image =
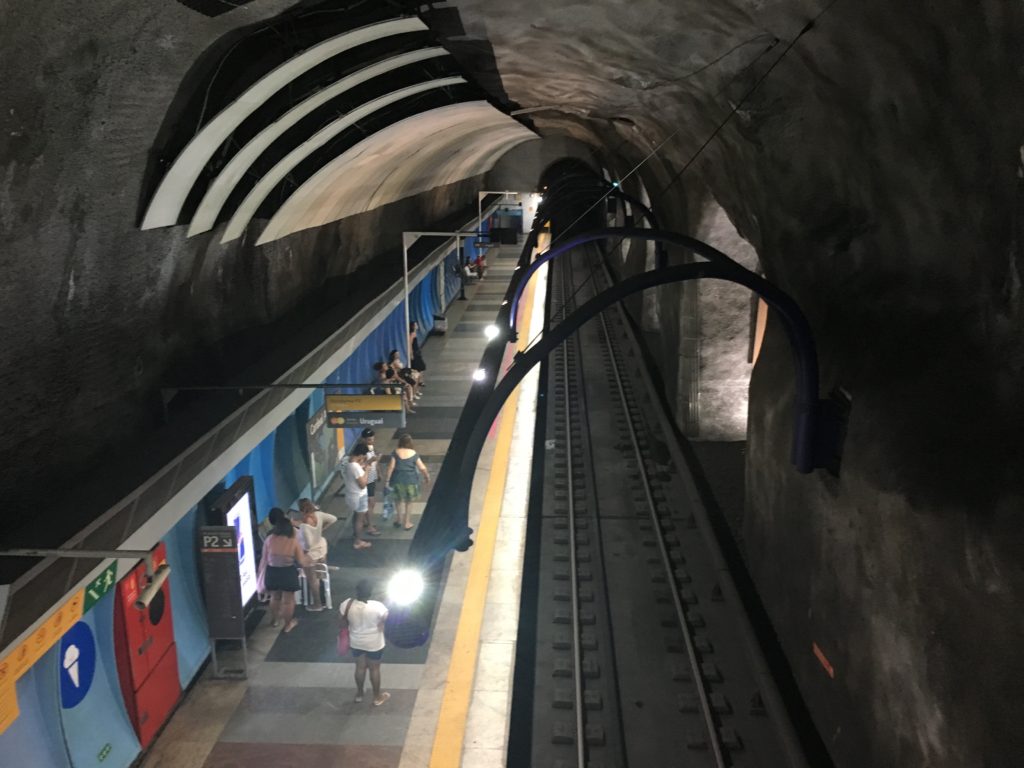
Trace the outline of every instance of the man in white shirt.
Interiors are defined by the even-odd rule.
[[[371,548],[372,544],[364,539],[365,532],[367,527],[368,495],[367,489],[368,481],[368,475],[365,468],[367,463],[366,457],[368,450],[365,444],[357,443],[351,453],[344,474],[344,489],[346,502],[355,516],[354,525],[354,539],[353,548],[357,550]]]
[[[299,500],[299,523],[300,544],[307,555],[313,562],[311,566],[303,569],[307,579],[310,598],[306,610],[317,612],[324,609],[320,594],[320,579],[315,568],[316,564],[326,564],[328,544],[323,535],[323,529],[337,522],[337,517],[323,511],[307,497]]]

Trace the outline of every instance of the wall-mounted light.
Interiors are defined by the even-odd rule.
[[[387,586],[387,593],[389,601],[393,604],[399,606],[408,606],[417,601],[424,591],[425,583],[422,575],[418,570],[408,569],[398,570],[390,579]]]

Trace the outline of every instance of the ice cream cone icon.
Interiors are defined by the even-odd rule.
[[[72,644],[68,646],[64,654],[63,665],[76,689],[79,687],[79,665],[78,663],[80,652],[77,646]]]

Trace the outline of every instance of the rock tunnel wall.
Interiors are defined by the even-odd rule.
[[[788,466],[793,371],[784,341],[772,320],[751,382],[744,536],[749,567],[823,737],[839,765],[1014,766],[1024,749],[1018,718],[1024,668],[1017,649],[1024,634],[1021,435],[1024,350],[1021,269],[1024,8],[1001,0],[942,0],[921,5],[885,2],[640,0],[630,3],[467,0],[456,3],[470,35],[490,41],[507,95],[523,107],[552,106],[533,115],[539,130],[587,142],[621,175],[635,167],[666,227],[693,232],[708,189],[756,253],[768,277],[794,295],[807,312],[820,346],[824,390],[841,385],[854,399],[840,477],[796,475]],[[298,236],[254,257],[245,242],[232,251],[185,241],[179,230],[142,234],[134,228],[147,154],[179,82],[201,51],[225,31],[294,4],[262,0],[211,21],[173,2],[96,0],[69,12],[65,1],[6,4],[0,39],[4,99],[0,117],[0,227],[3,231],[0,325],[3,334],[0,492],[8,503],[32,484],[29,466],[81,462],[150,416],[152,392],[170,366],[202,348],[300,305],[331,277],[343,277],[390,243],[372,241],[381,217]],[[658,292],[658,359],[684,425],[694,403],[679,353],[687,330],[678,288]],[[475,186],[466,184],[396,205],[419,222],[475,200]],[[830,677],[811,651],[814,642],[832,665]],[[629,251],[626,266],[646,259],[645,251]]]
[[[371,264],[372,256],[401,249],[401,235],[395,221],[422,229],[456,210],[475,208],[479,179],[454,184],[258,248],[252,235],[223,247],[218,230],[189,240],[183,226],[140,232],[137,219],[151,149],[185,76],[201,53],[233,27],[273,15],[295,3],[263,1],[212,20],[176,2],[96,0],[70,13],[67,2],[44,0],[5,6],[0,34],[0,70],[4,71],[0,117],[0,229],[2,233],[0,312],[2,340],[0,431],[0,496],[13,506],[38,503],[44,479],[59,469],[65,491],[78,475],[104,463],[108,448],[134,439],[157,423],[161,409],[158,388],[164,384],[216,383],[287,339],[287,333],[339,302],[362,299],[352,276],[379,269],[400,274],[400,259]]]
[[[486,0],[458,2],[470,31],[491,40],[508,95],[524,106],[555,105],[557,113],[534,115],[540,130],[571,135],[600,148],[603,163],[623,173],[648,157],[640,172],[656,210],[668,224],[684,230],[694,223],[706,187],[755,249],[766,274],[805,307],[820,347],[823,393],[840,385],[853,397],[840,477],[797,475],[788,464],[793,380],[789,352],[772,319],[751,384],[743,532],[751,571],[826,745],[839,765],[1004,766],[1018,763],[1024,740],[1018,725],[1024,668],[1018,651],[1023,632],[1022,450],[1024,359],[1021,226],[1022,63],[1022,6],[993,0],[910,4],[881,2],[604,2],[560,5],[528,0],[513,7]],[[662,376],[678,390],[679,327],[668,289],[660,296]],[[811,650],[816,643],[834,671],[831,677]]]

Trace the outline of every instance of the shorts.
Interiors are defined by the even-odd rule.
[[[368,497],[375,497],[376,481],[368,483],[366,487]]]
[[[351,650],[353,657],[357,658],[361,656],[366,656],[369,660],[378,661],[382,660],[383,649],[376,651],[368,651],[352,647]]]
[[[368,510],[368,494],[363,494],[355,498],[350,497],[345,500],[353,513],[366,513]]]
[[[267,565],[264,579],[264,583],[266,591],[271,592],[294,592],[299,590],[299,583],[298,572],[295,566],[271,566]]]
[[[395,483],[391,486],[394,497],[397,501],[408,502],[416,501],[420,493],[420,486],[416,483]]]

